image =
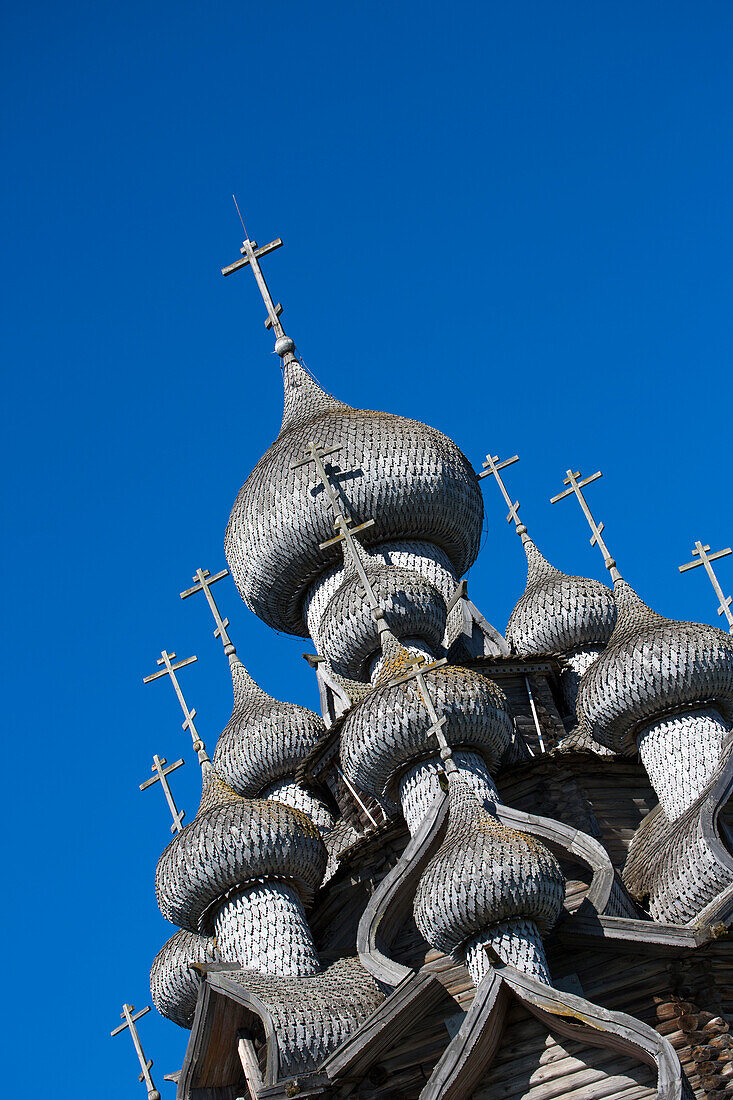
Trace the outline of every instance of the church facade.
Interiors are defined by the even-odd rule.
[[[175,834],[155,870],[158,905],[175,930],[153,961],[150,986],[157,1011],[190,1033],[182,1069],[173,1075],[179,1100],[306,1097],[509,1100],[720,1099],[733,1096],[733,812],[733,637],[715,627],[665,619],[648,607],[617,569],[591,510],[580,472],[569,471],[563,496],[580,503],[609,573],[609,584],[565,574],[547,561],[523,522],[505,479],[515,459],[490,455],[477,473],[454,441],[424,423],[355,407],[325,393],[303,366],[267,286],[259,261],[281,241],[260,248],[247,238],[226,275],[249,265],[263,295],[283,372],[284,408],[281,432],[242,485],[224,536],[228,569],[246,606],[273,629],[310,640],[322,713],[272,698],[253,681],[236,649],[212,588],[226,573],[198,572],[185,596],[204,594],[230,667],[234,701],[231,719],[208,755],[178,684],[175,655],[163,652],[159,674],[173,681],[202,770],[202,798],[196,817],[185,827],[171,800]],[[502,493],[527,559],[527,582],[502,635],[471,601],[464,575],[479,555],[485,492]],[[169,794],[163,760],[156,776]]]

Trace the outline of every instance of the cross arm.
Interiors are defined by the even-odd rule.
[[[716,560],[729,555],[733,552],[732,548],[728,548],[712,553],[706,553],[711,548],[705,545],[702,549],[708,562]],[[678,567],[679,572],[684,572],[688,570],[700,566],[705,562],[702,554],[697,559]],[[694,553],[700,553],[696,549]]]
[[[197,661],[197,657],[195,655],[181,661],[175,665],[172,665],[170,669],[166,667],[155,673],[143,678],[143,683],[148,683],[161,677],[169,674],[170,671],[174,672]]]
[[[283,240],[278,238],[261,248],[254,247],[253,250],[254,255],[257,259],[283,246]],[[244,255],[243,258],[221,269],[221,273],[225,277],[246,266],[251,262],[248,256]],[[254,241],[249,243],[254,245]]]
[[[192,587],[185,591],[180,593],[180,598],[185,599],[192,595],[213,584],[229,575],[228,569],[225,569],[213,576],[209,575],[207,570],[204,574],[205,583],[198,582]]]
[[[500,462],[497,461],[498,456],[487,456],[487,461],[482,464],[484,468],[482,472],[477,475],[479,479],[492,475],[495,471],[499,471],[517,462],[519,458],[518,454]]]
[[[322,450],[314,446],[308,450],[308,456],[291,465],[291,469],[296,469],[309,464],[316,458],[324,458],[336,453],[342,449],[342,445],[336,445],[330,448]]]
[[[121,1014],[125,1021],[110,1033],[111,1037],[113,1037],[120,1033],[128,1027],[130,1023],[134,1023],[149,1012],[151,1011],[150,1006],[147,1006],[143,1009],[133,1015],[134,1011],[134,1006],[125,1005],[125,1006],[130,1014],[129,1021],[126,1017],[126,1012]]]

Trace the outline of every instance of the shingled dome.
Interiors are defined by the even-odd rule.
[[[479,547],[483,515],[482,497],[473,468],[457,446],[442,433],[417,421],[384,413],[354,409],[325,394],[295,358],[284,364],[285,410],[280,434],[247,479],[232,509],[225,539],[225,549],[230,571],[247,606],[273,628],[306,637],[303,600],[310,585],[342,557],[338,544],[322,551],[318,545],[334,536],[334,517],[312,463],[293,468],[305,455],[309,441],[326,450],[339,445],[341,449],[326,460],[337,470],[345,509],[356,524],[373,518],[375,526],[363,534],[366,545],[405,538],[426,540],[444,549],[459,576],[475,561]]]
[[[557,861],[543,844],[532,836],[506,827],[479,805],[472,790],[462,778],[450,776],[450,819],[445,841],[426,868],[418,886],[414,901],[414,915],[417,926],[427,941],[439,950],[449,953],[478,933],[495,924],[509,920],[532,919],[542,935],[555,923],[562,907],[565,889],[563,876]]]
[[[525,534],[523,541],[528,563],[526,588],[511,614],[505,635],[513,651],[523,656],[531,656],[548,653],[561,654],[581,646],[606,644],[611,635],[616,619],[616,610],[613,594],[605,585],[593,579],[567,575],[559,571],[548,562],[529,538]]]
[[[179,930],[167,941],[154,959],[150,974],[151,993],[154,1005],[161,1014],[184,1028],[190,1029],[192,1025],[200,982],[192,966],[205,964],[215,961],[217,957],[213,937],[200,935],[191,931]]]
[[[304,707],[274,699],[256,684],[237,657],[230,658],[234,698],[232,714],[217,743],[213,759],[215,772],[240,795],[255,796],[270,784],[285,776],[291,776],[325,732],[324,723],[318,715]]]
[[[635,752],[634,730],[641,723],[667,711],[687,705],[714,701],[728,717],[733,709],[733,638],[714,626],[669,620],[652,611],[625,581],[617,580],[614,587],[618,616],[617,624],[606,649],[581,680],[578,696],[578,714],[585,727],[596,740],[617,752]]]
[[[375,687],[347,717],[341,731],[341,756],[343,770],[348,779],[359,787],[379,797],[393,798],[395,784],[403,767],[436,752],[436,741],[428,733],[430,723],[424,701],[414,679],[400,684],[392,684],[388,681],[402,670],[393,660],[385,664]],[[493,681],[470,669],[447,665],[428,671],[424,675],[437,712],[447,720],[442,730],[451,747],[473,749],[485,759],[490,769],[498,763],[512,739],[513,727],[504,695]],[[401,647],[405,665],[412,659]]]
[[[175,837],[161,855],[156,870],[156,894],[161,912],[166,919],[189,931],[207,933],[212,929],[215,903],[224,899],[230,891],[259,879],[273,879],[290,884],[306,902],[322,881],[327,861],[327,854],[318,830],[307,815],[277,801],[243,799],[209,769],[205,777],[201,804],[195,819]]]
[[[360,553],[367,577],[390,630],[398,639],[407,636],[419,638],[433,651],[437,650],[444,636],[447,613],[446,600],[438,588],[419,572],[385,564],[372,558],[357,548],[355,552]],[[329,661],[334,673],[352,679],[367,679],[369,661],[381,649],[379,627],[365,599],[361,582],[354,567],[350,563],[340,585],[324,609],[320,624],[318,642],[320,650]]]

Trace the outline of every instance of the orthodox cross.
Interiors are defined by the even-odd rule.
[[[161,657],[157,659],[157,664],[166,666],[159,671],[143,679],[143,683],[148,683],[167,675],[169,675],[184,716],[183,729],[188,729],[192,737],[193,747],[201,764],[210,762],[203,741],[198,734],[194,722],[197,713],[195,708],[189,709],[182,692],[176,675],[177,671],[197,661],[197,655],[180,661],[175,665],[171,662],[176,658],[176,653],[169,653],[164,649],[161,653]]]
[[[236,650],[229,637],[227,630],[230,624],[228,618],[222,618],[217,605],[211,591],[211,586],[218,581],[229,575],[229,571],[225,569],[212,576],[208,570],[203,570],[199,568],[192,579],[196,582],[194,586],[185,591],[180,593],[180,598],[183,600],[200,591],[204,592],[212,614],[217,625],[213,636],[220,638],[224,647],[224,651],[227,656],[235,654]]]
[[[167,762],[166,758],[160,758],[155,753],[151,770],[156,774],[139,785],[140,792],[159,782],[160,782],[174,822],[171,827],[171,832],[180,832],[183,827],[182,822],[186,811],[178,811],[167,777],[171,772],[184,765],[185,761],[181,759],[166,767]]]
[[[720,602],[718,609],[718,615],[724,614],[729,624],[729,633],[733,634],[733,614],[731,610],[732,596],[725,597],[711,563],[716,560],[729,555],[733,552],[730,547],[710,554],[710,545],[703,545],[700,541],[696,541],[695,548],[692,553],[697,559],[678,567],[680,573],[685,572],[693,568],[703,565],[718,598]]]
[[[243,258],[221,269],[222,275],[227,276],[248,265],[251,267],[267,310],[268,315],[265,325],[268,329],[272,328],[278,340],[275,347],[279,354],[284,355],[294,350],[293,342],[285,335],[283,327],[279,319],[282,312],[282,305],[274,302],[259,263],[260,258],[279,248],[283,245],[282,239],[278,238],[261,247],[257,247],[257,242],[249,240],[236,199],[232,196],[245,232],[245,239],[240,250]],[[280,340],[285,343],[279,345]]]
[[[351,526],[352,520],[344,511],[338,494],[333,485],[323,460],[341,450],[341,444],[324,450],[311,441],[307,446],[305,458],[295,463],[291,468],[296,469],[314,462],[317,473],[335,517],[334,526],[338,535],[318,545],[321,550],[343,542],[344,555],[348,554],[359,578],[374,619],[383,621],[384,613],[369,580],[356,544],[354,536],[374,526],[375,521],[371,519],[356,526]]]
[[[142,1071],[139,1077],[140,1083],[144,1082],[146,1086],[149,1100],[160,1100],[160,1095],[154,1084],[150,1071],[153,1065],[153,1060],[146,1060],[135,1022],[152,1010],[148,1006],[136,1013],[134,1006],[125,1003],[120,1017],[124,1022],[111,1032],[111,1038],[128,1028],[131,1035]]]
[[[620,579],[620,574],[616,567],[616,562],[612,557],[602,537],[605,524],[596,522],[585,499],[582,490],[589,484],[602,477],[602,472],[599,471],[583,480],[579,471],[567,470],[567,476],[563,481],[569,488],[552,498],[550,503],[556,503],[564,498],[574,494],[577,498],[592,532],[590,542],[591,546],[598,545],[603,555],[606,568],[610,571],[613,581]]]
[[[427,663],[424,657],[418,656],[410,664],[408,672],[389,681],[390,687],[415,680],[420,694],[425,704],[431,723],[426,736],[434,735],[440,748],[440,754],[446,774],[457,771],[455,763],[452,758],[452,751],[443,731],[447,721],[446,715],[439,716],[427,684],[424,677],[426,673],[447,664],[446,658]]]
[[[489,454],[482,465],[484,468],[482,473],[478,474],[478,478],[482,479],[488,476],[493,475],[509,508],[509,513],[507,517],[507,522],[514,521],[518,534],[526,534],[526,528],[521,522],[519,516],[519,501],[512,502],[511,498],[508,493],[500,473],[501,470],[517,462],[519,458],[518,454],[502,461],[498,461],[498,456],[493,456]]]

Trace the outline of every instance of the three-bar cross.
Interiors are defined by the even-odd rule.
[[[487,454],[485,463],[481,464],[484,468],[482,473],[478,474],[478,479],[493,475],[509,508],[509,513],[507,517],[507,522],[514,521],[518,534],[526,534],[526,528],[519,519],[519,500],[513,502],[508,493],[500,473],[501,470],[517,462],[520,456],[516,455],[500,462],[498,457]]]
[[[620,574],[616,567],[616,562],[612,557],[602,537],[605,524],[596,522],[585,499],[582,489],[603,476],[600,471],[582,480],[580,471],[567,470],[567,476],[562,482],[570,487],[551,499],[550,503],[555,503],[571,495],[576,495],[592,532],[590,542],[591,546],[598,544],[604,558],[604,562],[614,581],[620,579]]]
[[[163,650],[156,664],[166,666],[159,671],[144,678],[142,683],[148,683],[167,675],[169,675],[184,716],[183,729],[188,729],[192,737],[193,747],[201,764],[210,761],[203,742],[196,729],[194,721],[197,712],[195,708],[189,709],[182,692],[176,675],[177,671],[197,661],[197,656],[193,656],[173,664],[176,654]]]
[[[371,519],[355,526],[351,526],[351,518],[344,512],[339,495],[333,485],[323,460],[341,450],[341,444],[325,449],[319,448],[312,440],[306,447],[306,457],[293,464],[291,468],[296,469],[314,462],[317,473],[335,517],[334,526],[337,532],[336,536],[318,545],[320,549],[325,549],[333,545],[343,542],[345,552],[349,555],[364,590],[365,597],[375,619],[383,620],[384,614],[370,582],[357,547],[354,536],[374,526],[375,521]]]
[[[145,1082],[148,1094],[148,1100],[160,1100],[160,1095],[154,1084],[150,1071],[153,1065],[153,1060],[146,1059],[136,1026],[136,1021],[151,1011],[150,1005],[136,1013],[134,1006],[125,1003],[120,1017],[124,1022],[111,1032],[111,1037],[116,1036],[128,1027],[131,1035],[142,1071],[139,1076],[140,1083]]]
[[[208,570],[202,570],[198,568],[193,578],[195,582],[194,586],[180,593],[180,599],[185,599],[198,592],[203,591],[205,595],[216,624],[214,636],[220,638],[224,647],[224,651],[227,656],[235,654],[236,650],[229,637],[227,630],[230,624],[229,618],[222,618],[217,605],[211,591],[211,586],[220,580],[229,575],[229,571],[225,569],[212,576]]]
[[[139,785],[140,792],[147,789],[157,782],[160,782],[173,819],[170,832],[180,832],[183,827],[182,823],[185,815],[185,811],[177,809],[167,777],[173,771],[184,765],[185,761],[181,759],[166,767],[167,762],[166,758],[160,758],[155,753],[151,770],[156,774]]]
[[[696,541],[695,548],[692,553],[697,559],[678,567],[681,573],[697,567],[703,565],[719,600],[718,615],[724,614],[729,624],[729,633],[733,634],[733,614],[731,610],[732,596],[725,597],[719,582],[711,564],[714,561],[733,553],[730,547],[710,554],[710,545],[703,545],[700,541]]]
[[[389,681],[390,686],[394,686],[415,680],[420,694],[425,704],[431,723],[426,736],[435,735],[437,741],[440,748],[440,754],[446,774],[450,772],[456,772],[457,768],[452,758],[452,751],[443,731],[447,721],[446,715],[439,716],[425,679],[425,673],[446,665],[448,661],[444,658],[428,663],[424,657],[418,656],[412,661],[406,674],[398,676]]]
[[[278,339],[285,338],[284,330],[279,318],[282,312],[282,305],[274,302],[259,263],[260,258],[279,248],[283,245],[282,239],[278,238],[263,247],[258,247],[256,241],[252,241],[246,236],[240,249],[243,258],[221,269],[222,275],[227,276],[248,265],[252,268],[259,289],[266,306],[268,317],[265,322],[265,326],[272,329]],[[235,200],[235,204],[239,213],[239,208]],[[286,351],[293,351],[290,346]]]

